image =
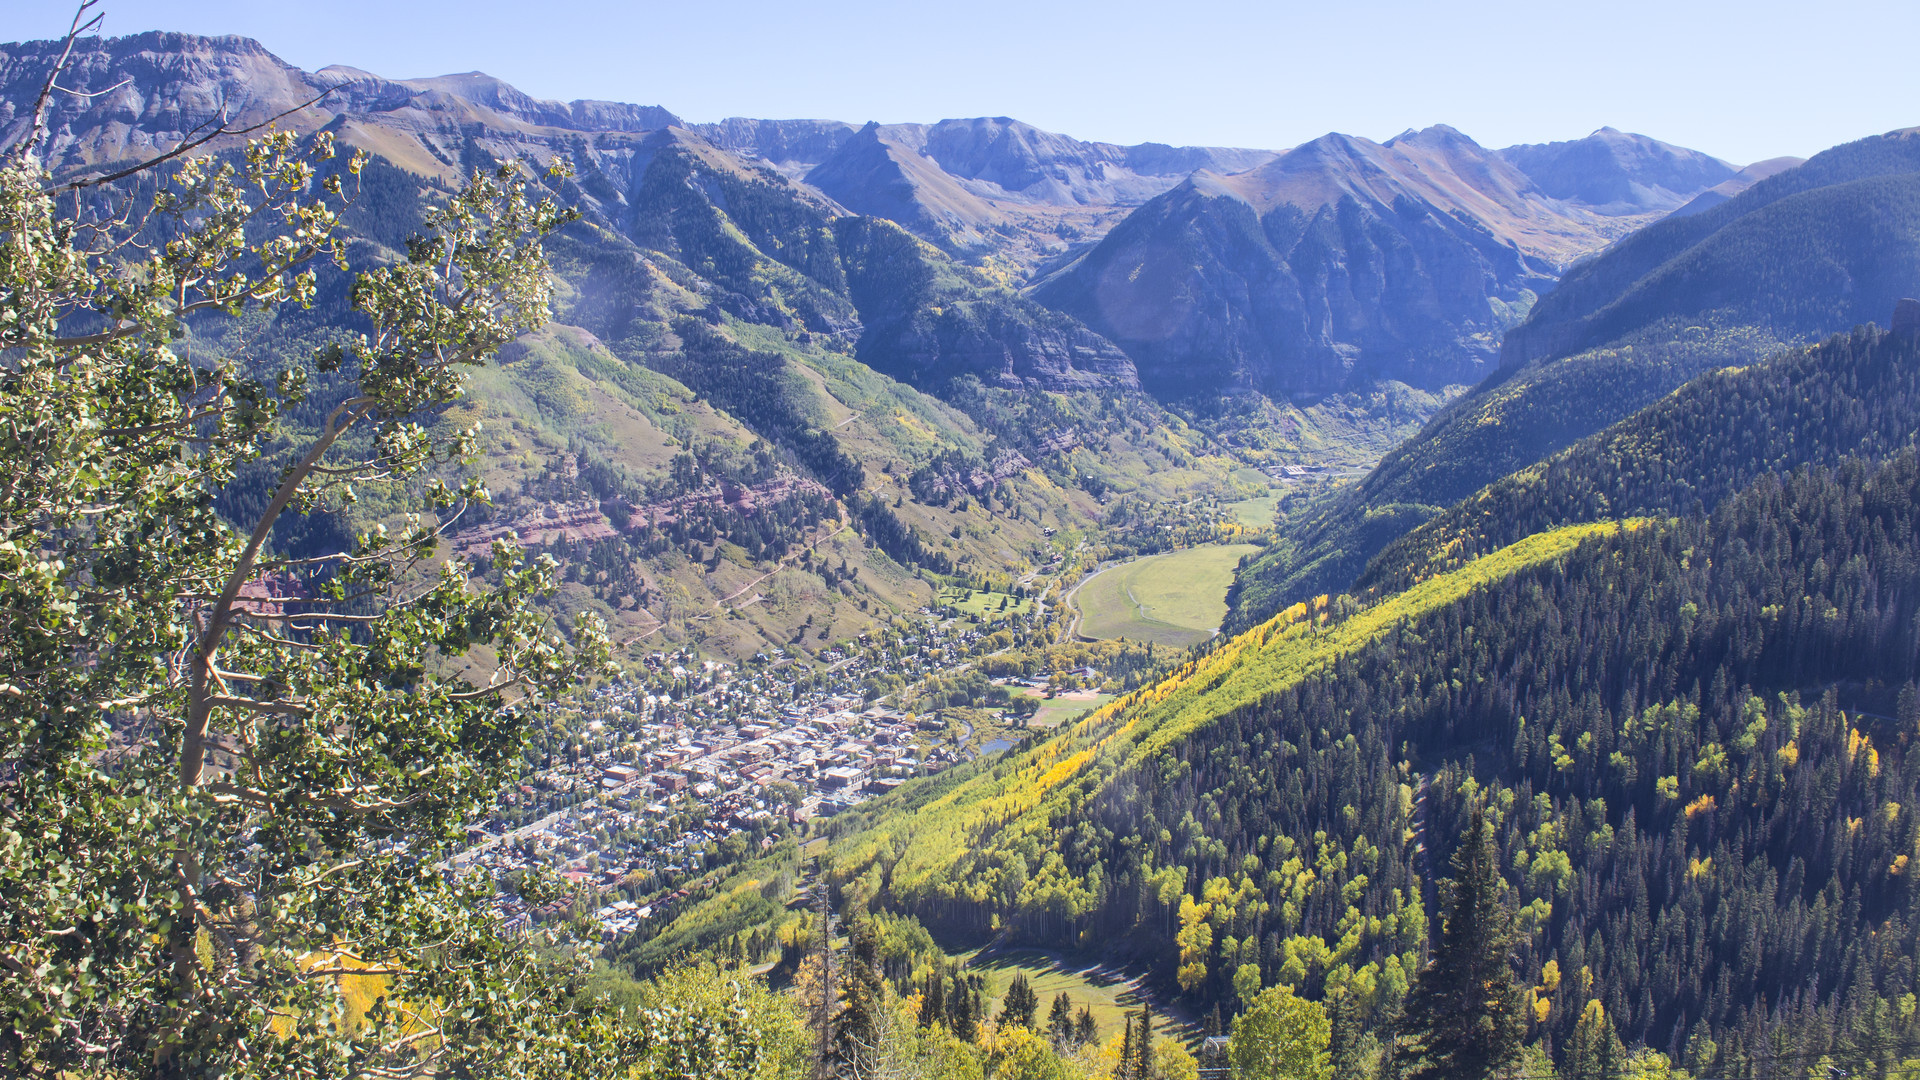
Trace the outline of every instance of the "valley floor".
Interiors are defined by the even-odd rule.
[[[1227,612],[1225,598],[1239,560],[1259,549],[1252,544],[1225,544],[1204,546],[1126,561],[1102,570],[1083,581],[1066,598],[1075,611],[1072,633],[1087,640],[1124,639],[1185,648],[1213,637]]]

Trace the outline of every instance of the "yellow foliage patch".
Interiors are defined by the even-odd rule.
[[[1399,626],[1529,568],[1563,558],[1584,543],[1651,525],[1646,519],[1567,526],[1532,536],[1339,619],[1335,598],[1323,596],[1294,606],[1181,666],[1158,683],[1119,697],[1025,753],[972,774],[910,812],[879,817],[871,826],[836,842],[830,874],[844,882],[888,861],[892,890],[905,897],[929,888],[941,894],[986,896],[987,880],[949,881],[943,872],[961,859],[1045,830],[1066,811],[1092,795],[1100,778],[1130,767],[1219,718],[1287,690]],[[1093,902],[1084,882],[1036,874],[1023,888],[1053,892],[1070,907]]]
[[[387,997],[390,986],[388,971],[395,970],[389,965],[376,963],[345,952],[311,953],[300,960],[300,969],[310,972],[326,969],[340,969],[333,979],[345,1005],[344,1028],[350,1032],[358,1029],[376,1002]],[[280,1016],[271,1022],[270,1028],[277,1036],[288,1037],[294,1032],[294,1017]],[[421,1021],[410,1018],[401,1025],[401,1034],[408,1034],[421,1029]]]

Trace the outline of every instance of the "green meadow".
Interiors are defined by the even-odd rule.
[[[1088,639],[1124,638],[1183,648],[1210,638],[1226,615],[1225,597],[1240,558],[1258,549],[1249,544],[1203,546],[1144,558],[1117,566],[1088,579],[1077,591],[1074,602],[1080,614],[1079,634]]]

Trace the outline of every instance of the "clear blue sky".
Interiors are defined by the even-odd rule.
[[[1406,128],[1448,122],[1488,146],[1579,137],[1602,124],[1637,131],[1742,163],[1782,154],[1805,156],[1838,142],[1920,123],[1920,5],[1910,0],[1675,0],[1375,2],[1219,0],[1201,4],[990,0],[935,5],[903,0],[681,0],[669,4],[612,0],[329,0],[313,3],[260,0],[106,0],[108,34],[156,29],[248,35],[307,70],[339,62],[395,78],[483,69],[539,97],[608,99],[662,105],[695,122],[737,115],[897,121],[1004,114],[1080,138],[1281,148],[1335,130],[1382,140]],[[52,37],[65,28],[74,5],[66,0],[7,0],[0,39]]]

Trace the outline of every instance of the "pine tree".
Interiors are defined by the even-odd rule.
[[[1335,1080],[1361,1080],[1363,1068],[1360,1052],[1360,1044],[1364,1031],[1364,1019],[1362,1007],[1354,993],[1344,992],[1334,996],[1329,1008],[1330,1028],[1330,1049]]]
[[[1074,1029],[1072,1006],[1068,994],[1063,991],[1056,996],[1050,1008],[1048,1022],[1048,1032],[1055,1045],[1063,1047],[1072,1040]]]
[[[1569,1042],[1563,1070],[1564,1080],[1621,1080],[1625,1051],[1600,1001],[1591,999],[1583,1010]]]
[[[1123,1014],[1123,1035],[1119,1059],[1114,1074],[1114,1080],[1138,1080],[1134,1067],[1135,1055],[1134,1022],[1131,1014]]]
[[[1097,1025],[1089,1006],[1082,1005],[1076,1016],[1074,1026],[1074,1041],[1079,1045],[1083,1046],[1095,1042],[1098,1036]]]
[[[956,972],[954,976],[954,985],[948,999],[948,1026],[955,1036],[965,1042],[972,1042],[977,1035],[978,1027],[974,1006],[973,996],[966,977]]]
[[[1517,1059],[1524,1030],[1523,1001],[1512,972],[1512,914],[1505,900],[1505,883],[1499,872],[1499,852],[1483,807],[1473,809],[1466,837],[1453,859],[1452,901],[1434,957],[1420,972],[1407,1002],[1406,1030],[1412,1038],[1410,1080],[1482,1080]]]
[[[918,1016],[918,1025],[923,1028],[931,1027],[935,1022],[945,1023],[948,1015],[944,976],[936,972],[928,977]]]
[[[1134,1074],[1136,1080],[1151,1080],[1154,1075],[1152,1039],[1152,1018],[1150,1005],[1143,1005],[1139,1015],[1138,1034],[1135,1040],[1136,1064]]]
[[[1024,972],[1016,972],[1003,999],[999,1022],[1002,1026],[1015,1025],[1030,1029],[1034,1027],[1038,1004],[1038,998]]]
[[[863,1075],[879,1044],[880,1012],[884,1005],[884,983],[878,971],[878,941],[872,922],[856,913],[848,919],[849,953],[840,982],[842,1007],[833,1024],[834,1060],[840,1076]]]

